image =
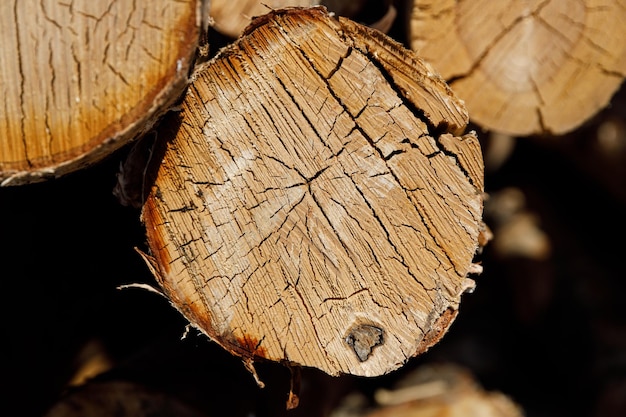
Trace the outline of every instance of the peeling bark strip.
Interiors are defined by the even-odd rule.
[[[467,276],[477,247],[482,211],[483,173],[479,143],[473,133],[458,137],[468,120],[464,107],[442,80],[415,55],[383,35],[342,18],[335,20],[322,8],[278,10],[254,21],[240,40],[220,53],[195,79],[182,106],[182,122],[165,154],[154,186],[142,211],[157,279],[175,306],[194,324],[222,346],[247,361],[262,358],[314,367],[333,375],[344,373],[372,376],[390,372],[438,341],[455,317],[462,293],[475,285]]]
[[[200,34],[201,0],[139,2],[132,0],[103,1],[77,0],[69,2],[57,1],[9,0],[0,3],[0,75],[3,106],[0,110],[0,185],[17,185],[59,176],[97,162],[145,130],[178,99],[187,85],[189,72]]]
[[[626,77],[626,2],[622,0],[580,1],[562,0],[504,1],[448,0],[414,0],[410,24],[411,48],[433,65],[450,84],[456,93],[465,100],[473,121],[487,129],[514,135],[527,135],[541,133],[561,134],[575,129],[607,105]]]

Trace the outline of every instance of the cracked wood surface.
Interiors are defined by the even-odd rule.
[[[435,67],[466,104],[473,121],[487,129],[514,135],[527,135],[541,133],[561,134],[577,128],[607,105],[626,75],[626,24],[626,0],[595,0],[575,1],[565,0],[501,1],[495,2],[464,0],[414,0],[410,24],[411,48]]]
[[[15,185],[62,175],[98,161],[126,143],[145,129],[180,96],[187,84],[189,71],[199,38],[201,7],[198,0],[139,2],[133,0],[115,1],[13,1],[2,1],[0,8],[0,30],[2,41],[0,52],[0,74],[3,102],[0,112],[0,185]]]
[[[483,166],[479,143],[474,133],[463,134],[468,118],[462,103],[428,65],[387,37],[343,18],[334,19],[322,8],[278,10],[254,21],[244,36],[224,50],[197,74],[183,103],[178,127],[173,127],[152,189],[142,210],[150,250],[149,265],[172,304],[206,335],[248,363],[261,358],[318,368],[330,374],[380,375],[390,372],[438,341],[456,316],[462,294],[475,284],[469,277],[482,223]]]

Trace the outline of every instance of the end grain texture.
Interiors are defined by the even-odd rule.
[[[410,22],[411,48],[438,69],[457,94],[465,100],[473,122],[486,129],[517,136],[536,134],[563,134],[580,126],[607,105],[626,77],[626,2],[622,0],[595,0],[573,1],[565,0],[499,1],[451,0],[414,0]]]
[[[441,338],[457,314],[461,295],[475,284],[468,276],[478,244],[483,204],[483,168],[479,142],[473,133],[462,135],[468,119],[464,106],[437,74],[414,54],[382,34],[343,18],[335,19],[319,8],[278,10],[253,21],[242,38],[225,49],[197,74],[182,106],[179,129],[174,127],[154,184],[142,211],[151,253],[150,265],[169,300],[191,323],[229,351],[249,362],[265,359],[318,368],[329,374],[381,375],[400,367],[410,358],[428,349]]]
[[[186,87],[199,38],[201,26],[202,5],[200,0],[138,2],[129,0],[99,1],[78,0],[69,2],[22,0],[0,2],[0,32],[2,43],[0,50],[0,85],[3,103],[0,113],[0,185],[19,185],[57,177],[97,162],[151,127],[153,122],[178,99]]]

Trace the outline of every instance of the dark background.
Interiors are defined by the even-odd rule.
[[[137,209],[122,206],[112,194],[118,168],[128,151],[126,147],[96,166],[48,183],[0,189],[0,249],[2,294],[1,327],[3,353],[0,357],[0,414],[7,416],[40,416],[64,397],[77,391],[66,387],[92,345],[109,357],[112,367],[97,380],[127,381],[185,404],[197,415],[326,415],[347,392],[358,391],[369,397],[377,387],[391,386],[398,378],[425,363],[450,362],[466,366],[486,389],[502,391],[516,401],[528,416],[626,416],[626,315],[624,307],[626,243],[626,177],[625,94],[621,90],[606,109],[572,133],[556,138],[533,137],[516,139],[515,149],[502,166],[486,171],[486,192],[493,196],[506,187],[515,187],[526,196],[526,210],[534,214],[550,241],[551,255],[546,259],[501,255],[490,243],[479,257],[485,272],[476,278],[476,291],[463,297],[459,317],[441,342],[400,370],[380,378],[328,377],[314,370],[304,370],[300,407],[292,412],[283,411],[291,375],[282,365],[259,364],[259,374],[268,386],[261,391],[240,362],[194,331],[181,341],[186,322],[164,298],[139,288],[117,289],[121,284],[140,283],[156,284],[134,247],[145,248],[144,232]],[[619,131],[614,146],[607,148],[599,139],[599,131],[608,124]],[[486,153],[490,147],[490,134],[478,131]]]

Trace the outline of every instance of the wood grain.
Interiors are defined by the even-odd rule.
[[[439,340],[456,316],[462,294],[475,285],[468,277],[481,228],[483,179],[480,145],[474,133],[462,135],[468,118],[462,103],[428,65],[384,35],[343,18],[331,18],[324,8],[278,10],[255,20],[243,37],[222,52],[197,75],[183,102],[179,128],[174,126],[155,181],[142,213],[151,252],[150,265],[167,297],[193,324],[226,349],[248,361],[265,359],[318,368],[334,376],[343,373],[372,376],[392,371]]]
[[[626,75],[626,43],[622,42],[626,34],[626,3],[622,0],[584,1],[552,0],[515,1],[429,0],[414,0],[410,23],[411,48],[436,68],[459,96],[465,100],[472,120],[486,129],[513,135],[548,134],[563,134],[580,126],[607,105]]]
[[[200,0],[141,2],[131,1],[92,1],[82,0],[67,2],[26,0],[28,1],[3,1],[0,6],[0,31],[3,44],[0,50],[0,75],[3,103],[0,113],[0,185],[17,185],[59,176],[99,161],[143,131],[149,129],[156,118],[177,100],[187,85],[188,76],[198,42],[201,21]]]

